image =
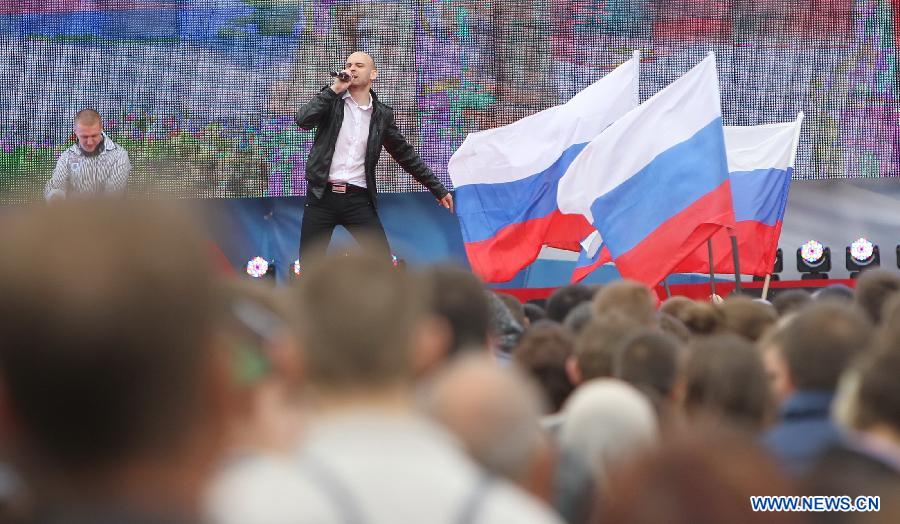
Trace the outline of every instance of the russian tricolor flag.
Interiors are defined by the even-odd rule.
[[[581,214],[564,214],[560,212],[557,200],[559,182],[574,160],[589,142],[615,121],[638,105],[639,54],[635,52],[632,58],[578,94],[565,104],[542,111],[507,126],[470,134],[449,162],[448,171],[456,191],[456,207],[467,254],[473,271],[488,283],[512,280],[516,273],[536,259],[543,245],[576,251],[580,249],[579,243],[594,229]]]
[[[776,255],[803,118],[802,112],[794,122],[742,127],[725,126],[724,131],[736,224],[736,233],[741,273],[762,276],[771,273]],[[734,273],[731,238],[722,230],[713,236],[714,271],[718,273]],[[708,250],[703,246],[679,264],[674,271],[684,273],[709,271]]]
[[[610,126],[584,149],[559,183],[559,206],[563,213],[582,213],[599,232],[623,277],[640,281],[651,286],[656,285],[682,260],[722,227],[734,227],[734,219],[723,132],[719,87],[714,54],[710,55],[690,71]]]

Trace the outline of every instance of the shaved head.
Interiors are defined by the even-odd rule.
[[[82,124],[88,126],[93,126],[98,124],[102,124],[102,120],[100,114],[95,110],[86,108],[81,110],[75,115],[74,122],[77,124]]]
[[[358,51],[353,53],[347,58],[346,63],[356,63],[360,61],[364,61],[368,63],[369,67],[374,70],[377,69],[374,62],[373,58],[367,53],[360,51]]]
[[[459,438],[472,456],[490,471],[514,481],[521,480],[543,441],[539,421],[544,408],[538,387],[522,372],[514,367],[501,367],[488,355],[474,354],[462,356],[448,365],[436,378],[426,400],[426,407],[430,414]]]
[[[73,131],[77,139],[78,145],[84,153],[90,155],[99,154],[100,150],[98,147],[104,139],[102,133],[103,129],[102,120],[98,112],[92,109],[82,109],[76,115],[74,120]]]
[[[346,71],[351,77],[349,89],[351,93],[357,93],[357,97],[360,93],[368,93],[373,81],[377,78],[378,72],[371,56],[365,52],[357,51],[348,56],[344,66]],[[360,101],[362,102],[368,98],[366,94]]]

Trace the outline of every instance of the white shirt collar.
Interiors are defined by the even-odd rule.
[[[372,105],[372,101],[373,99],[370,93],[370,101],[368,105],[364,106],[358,104],[354,98],[350,95],[349,91],[345,91],[342,97],[344,99],[350,98],[351,102],[355,104],[358,108],[363,110],[367,110],[371,109]]]

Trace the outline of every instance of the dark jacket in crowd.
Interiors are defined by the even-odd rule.
[[[830,419],[830,409],[834,396],[832,391],[799,391],[787,398],[781,409],[779,422],[763,436],[763,442],[767,449],[791,472],[797,474],[807,473],[821,456],[829,449],[841,442],[841,436],[837,428]]]
[[[369,131],[364,166],[367,186],[373,203],[377,204],[375,171],[383,146],[402,168],[428,189],[438,199],[443,198],[448,192],[404,137],[396,125],[392,108],[380,102],[375,92],[371,91],[373,110]],[[316,128],[315,140],[306,165],[306,175],[309,191],[319,199],[324,194],[339,132],[344,119],[344,106],[343,93],[336,93],[329,87],[324,87],[313,99],[298,110],[296,120],[298,127],[305,129]]]

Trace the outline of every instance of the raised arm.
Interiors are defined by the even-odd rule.
[[[297,111],[295,119],[298,126],[303,129],[311,129],[318,126],[322,121],[332,110],[334,101],[342,96],[334,91],[332,87],[324,88],[311,100],[305,104]]]
[[[449,192],[437,178],[416,152],[412,145],[408,142],[396,125],[392,110],[388,118],[388,123],[384,131],[383,140],[384,147],[403,169],[429,190],[438,200],[443,199]]]

